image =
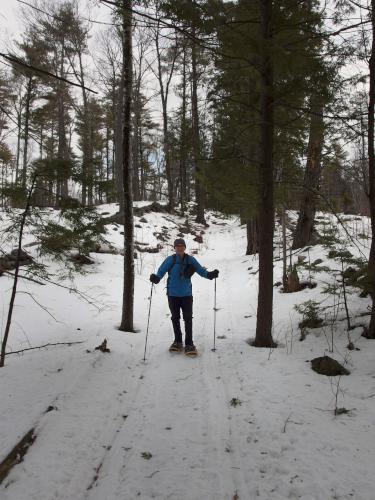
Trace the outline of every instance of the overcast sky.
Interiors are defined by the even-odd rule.
[[[11,41],[20,37],[24,27],[24,22],[22,16],[21,8],[26,6],[16,0],[0,0],[0,41],[2,48],[6,48]],[[79,0],[79,3],[82,7],[82,13],[94,20],[105,22],[111,22],[110,18],[111,10],[104,5],[99,5],[96,0]],[[104,27],[99,25],[94,25],[92,32],[94,33]],[[24,0],[32,4],[34,0]],[[57,2],[61,1],[62,4],[64,0],[57,0]]]
[[[1,36],[1,41],[2,45],[7,40],[15,36],[20,30],[22,26],[18,19],[17,10],[20,4],[15,0],[1,0],[0,16]]]

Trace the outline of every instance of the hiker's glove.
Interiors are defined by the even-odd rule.
[[[207,278],[211,280],[214,279],[218,278],[219,272],[216,268],[215,270],[211,271],[208,272],[207,277]]]
[[[155,284],[158,284],[160,282],[160,278],[155,274],[151,274],[150,277],[150,281]]]

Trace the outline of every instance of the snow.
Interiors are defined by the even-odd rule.
[[[328,352],[331,326],[310,330],[304,342],[299,342],[298,322],[302,319],[293,306],[309,299],[330,304],[333,300],[322,293],[325,281],[332,280],[330,273],[316,273],[317,288],[286,295],[274,288],[274,336],[280,344],[275,350],[251,348],[246,340],[255,335],[258,276],[258,258],[246,255],[246,228],[235,218],[227,218],[212,212],[208,214],[209,229],[191,223],[192,229],[205,231],[203,244],[195,243],[193,234],[185,234],[189,252],[196,251],[198,260],[209,269],[220,269],[217,285],[217,351],[213,353],[214,283],[194,275],[194,339],[200,354],[196,359],[167,352],[173,337],[165,291],[165,281],[154,287],[146,362],[143,358],[150,291],[149,276],[172,250],[171,245],[185,219],[162,213],[145,213],[146,224],[136,219],[136,240],[153,247],[160,242],[154,234],[164,230],[169,238],[159,253],[139,253],[136,262],[135,333],[119,332],[122,292],[122,255],[92,254],[95,261],[86,274],[75,276],[75,286],[90,299],[88,303],[64,288],[21,280],[20,291],[28,292],[54,316],[55,320],[25,293],[18,294],[8,348],[14,350],[56,342],[81,341],[85,343],[50,347],[7,356],[5,368],[0,369],[0,461],[4,458],[23,435],[34,426],[37,437],[21,463],[15,466],[0,486],[0,500],[113,500],[118,499],[227,500],[341,499],[374,500],[373,483],[375,412],[375,344],[361,337],[360,326],[350,333],[358,351],[346,351],[347,337],[343,311],[334,325],[334,354]],[[326,352],[347,365],[352,375],[338,379],[316,375],[307,361]],[[2,321],[4,327],[12,280],[5,275],[0,278]],[[353,317],[368,310],[369,300],[350,294],[349,307]],[[344,221],[350,233],[369,232],[368,219]],[[322,246],[310,248],[310,259],[322,258],[327,266],[338,268]],[[107,240],[121,250],[121,226],[109,224]],[[368,254],[369,240],[361,240],[356,248],[350,239],[344,244],[356,255]],[[338,406],[351,410],[349,414],[335,416],[333,412],[338,383]],[[348,237],[331,215],[319,214],[339,229],[342,237]],[[274,281],[281,280],[281,260],[275,260]],[[94,350],[107,337],[110,354]],[[116,206],[102,206],[99,211],[114,213]],[[369,321],[367,316],[355,318],[354,325]],[[50,271],[57,273],[58,265],[48,261]],[[279,257],[277,227],[275,258]],[[37,247],[27,248],[36,257]],[[32,242],[32,234],[27,234],[25,242]],[[230,404],[234,397],[239,401],[235,407]]]

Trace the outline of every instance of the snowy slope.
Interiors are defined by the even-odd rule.
[[[84,340],[83,344],[51,347],[8,356],[5,368],[0,370],[0,461],[30,428],[35,427],[36,439],[22,462],[13,469],[0,487],[0,500],[113,500],[117,499],[228,500],[337,499],[374,500],[373,483],[375,412],[375,344],[360,337],[361,328],[354,329],[351,337],[360,351],[352,351],[346,361],[352,375],[340,378],[339,405],[351,410],[350,414],[334,417],[333,412],[337,380],[315,374],[306,361],[327,352],[327,328],[311,331],[304,342],[299,342],[298,322],[302,319],[292,306],[309,299],[322,300],[323,281],[333,278],[324,273],[314,276],[319,286],[293,294],[282,294],[275,288],[274,335],[280,344],[278,350],[254,349],[245,340],[255,335],[257,291],[257,257],[245,256],[246,230],[238,221],[210,213],[208,230],[191,224],[198,232],[205,231],[203,244],[194,243],[192,234],[185,234],[189,251],[198,251],[197,259],[209,269],[219,268],[221,274],[217,284],[217,351],[212,353],[214,283],[194,275],[194,337],[201,356],[193,359],[166,351],[173,338],[163,281],[154,289],[146,364],[142,362],[150,291],[148,276],[172,250],[166,242],[157,254],[139,253],[137,261],[135,320],[139,333],[125,333],[117,330],[121,315],[122,259],[120,255],[92,254],[96,262],[85,276],[76,276],[76,287],[91,298],[91,305],[62,288],[22,281],[19,290],[30,292],[55,318],[57,322],[24,293],[17,296],[15,319],[9,343],[10,351],[55,342]],[[160,213],[148,213],[143,223],[136,217],[136,241],[155,247],[159,241],[154,234],[165,230],[171,244],[184,223],[183,219]],[[344,320],[335,325],[335,356],[340,362],[345,358],[347,339]],[[1,309],[6,313],[11,284],[9,277],[1,276]],[[349,299],[352,314],[366,311],[369,301],[352,294]],[[110,224],[107,239],[115,246],[121,247],[121,226]],[[311,261],[321,256],[327,265],[336,265],[326,259],[324,249],[319,246],[310,250]],[[93,350],[104,338],[108,338],[109,355]],[[368,239],[358,249],[349,239],[346,246],[354,252],[368,252]],[[281,279],[281,263],[278,259],[274,267],[275,281]],[[368,231],[368,220],[362,219],[358,231]],[[354,219],[346,222],[351,233],[355,232]],[[103,206],[101,212],[114,212],[115,206]],[[234,397],[239,403],[235,406],[229,404]],[[278,228],[275,254],[278,258]]]

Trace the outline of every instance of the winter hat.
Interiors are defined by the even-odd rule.
[[[174,247],[176,247],[176,245],[181,245],[185,246],[186,249],[186,244],[184,239],[180,238],[177,238],[174,242]]]

